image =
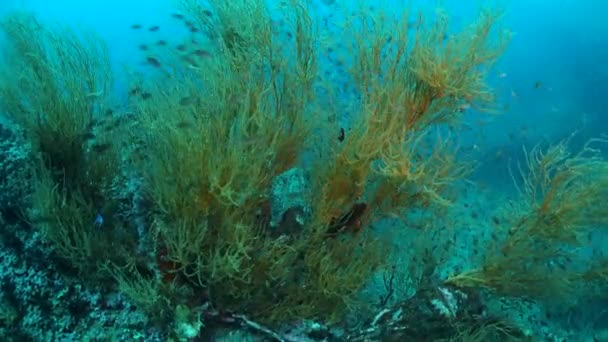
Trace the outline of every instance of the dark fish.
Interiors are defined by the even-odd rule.
[[[139,87],[135,87],[130,90],[128,94],[132,96],[132,95],[136,95],[136,94],[140,93],[141,89]]]
[[[147,63],[154,67],[160,67],[161,65],[160,61],[157,58],[153,57],[147,57],[146,62],[147,60]]]
[[[173,18],[181,20],[184,19],[184,15],[178,13],[174,13],[170,15],[173,17]]]
[[[114,110],[112,109],[107,109],[105,113],[105,115],[109,116],[113,114],[114,112]]]
[[[175,48],[179,51],[183,51],[182,52],[186,50],[187,48],[185,44],[181,44],[179,45]]]
[[[183,61],[192,66],[197,67],[198,67],[198,64],[191,58],[187,56],[184,56],[182,59]]]
[[[186,121],[181,121],[176,124],[177,129],[178,128],[183,129],[188,128],[192,126],[192,124]]]
[[[28,219],[28,223],[33,224],[37,224],[54,222],[58,221],[56,216],[35,216],[33,217],[29,217]]]
[[[543,85],[544,84],[540,81],[538,81],[534,83],[534,88],[537,89],[541,88]]]
[[[137,30],[142,28],[142,25],[138,24],[133,24],[132,26],[131,24],[131,29]]]
[[[161,46],[165,46],[167,44],[165,40],[159,40],[157,43],[157,45]]]
[[[179,102],[179,104],[183,106],[187,106],[193,104],[195,98],[190,96],[185,96],[187,97],[182,97]]]
[[[101,153],[105,152],[110,149],[111,145],[112,144],[106,143],[102,143],[100,144],[95,144],[91,146],[91,150],[97,153]]]
[[[159,30],[161,28],[158,26],[153,26],[149,28],[148,31],[153,32],[155,32]]]
[[[345,133],[344,128],[341,127],[339,133],[338,137],[338,141],[343,142],[345,138]]]
[[[275,228],[270,230],[271,236],[277,238],[281,236],[287,237],[294,236],[299,233],[303,231],[303,226],[302,217],[305,217],[304,209],[300,206],[295,206],[286,210],[282,215],[281,220]],[[268,226],[270,222],[270,214],[262,211],[259,220],[262,226]]]
[[[203,10],[202,13],[207,16],[210,17],[212,16],[212,12],[209,10]]]
[[[88,131],[89,130],[91,129],[98,124],[97,120],[93,119],[92,119],[86,127]]]
[[[140,44],[142,45],[139,45],[139,49],[143,51],[144,51],[148,50],[148,46],[144,44]]]
[[[190,32],[195,33],[199,32],[200,30],[197,28],[193,26],[190,26],[189,29]]]
[[[122,121],[121,119],[118,119],[114,121],[109,121],[103,128],[103,129],[105,132],[109,132],[121,126],[123,122]]]
[[[211,56],[211,54],[207,51],[199,49],[198,49],[194,51],[193,54],[199,57],[201,57],[203,58]]]
[[[361,217],[364,215],[367,208],[367,203],[355,203],[349,212],[346,213],[337,219],[332,219],[326,233],[330,237],[334,237],[343,232],[348,231],[355,233],[359,232],[362,227]]]
[[[136,118],[136,114],[132,112],[128,112],[123,115],[122,114],[122,119],[129,120],[135,120]]]
[[[94,133],[90,132],[87,132],[83,134],[82,133],[81,137],[83,141],[87,141],[95,138],[95,137]]]
[[[143,92],[145,93],[141,93],[141,98],[144,100],[150,99],[152,96],[152,94],[148,92]]]

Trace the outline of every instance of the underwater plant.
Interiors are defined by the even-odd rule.
[[[569,138],[559,143],[544,149],[538,146],[525,153],[526,169],[520,168],[520,181],[516,183],[520,197],[519,201],[513,202],[512,222],[497,231],[491,247],[479,268],[468,270],[447,279],[447,283],[465,287],[484,287],[503,295],[552,300],[577,298],[586,282],[604,279],[602,263],[595,263],[582,269],[576,261],[581,259],[576,250],[583,244],[591,230],[608,226],[608,208],[604,202],[608,195],[608,161],[597,146],[608,142],[604,139],[590,139],[578,153],[572,153],[568,148]]]
[[[95,269],[97,261],[112,258],[113,253],[109,246],[117,247],[115,241],[121,241],[113,233],[112,213],[116,205],[112,191],[113,184],[119,181],[120,175],[118,158],[112,147],[112,135],[94,131],[95,123],[107,109],[107,103],[113,84],[107,49],[98,38],[90,34],[77,34],[72,30],[62,27],[48,28],[39,23],[31,14],[16,13],[4,18],[1,25],[7,37],[7,47],[2,53],[7,63],[2,65],[0,71],[0,107],[5,115],[22,129],[26,139],[30,142],[34,154],[31,166],[34,177],[32,186],[33,190],[28,216],[29,220],[38,227],[60,255],[70,261],[72,265],[81,271]]]
[[[358,98],[349,108],[326,107],[334,84],[319,73],[319,51],[325,47],[305,0],[294,0],[281,4],[277,10],[289,34],[275,31],[270,9],[257,0],[210,1],[210,7],[193,0],[183,0],[190,32],[206,31],[207,42],[163,54],[146,52],[147,77],[134,80],[128,97],[129,129],[118,133],[92,130],[98,117],[106,112],[111,77],[105,47],[96,39],[44,28],[32,17],[15,15],[4,22],[11,47],[5,59],[20,72],[6,75],[0,87],[3,98],[0,107],[24,129],[37,154],[32,223],[39,227],[60,255],[79,270],[114,279],[119,288],[160,319],[171,317],[199,317],[203,308],[214,308],[219,312],[240,313],[264,323],[279,324],[307,318],[335,322],[357,307],[357,294],[370,278],[387,265],[389,241],[371,225],[389,216],[403,217],[415,209],[431,210],[450,205],[449,186],[468,173],[469,167],[457,161],[448,139],[435,131],[441,124],[459,121],[462,104],[485,105],[493,100],[484,80],[488,68],[499,57],[509,40],[506,31],[492,29],[500,16],[484,11],[476,24],[460,33],[447,36],[447,15],[441,14],[428,26],[420,19],[415,27],[408,26],[408,11],[396,16],[360,13],[345,26],[344,39],[354,42],[349,72]],[[147,205],[137,237],[125,221],[117,218],[116,188],[124,187],[126,171],[141,179],[140,195]],[[353,113],[351,130],[345,130],[330,119],[346,109]],[[275,191],[280,180],[300,197],[295,206]],[[113,141],[131,141],[120,155]],[[300,169],[304,177],[291,177]],[[275,216],[275,207],[285,208]]]
[[[388,215],[401,215],[412,209],[450,205],[444,194],[451,183],[466,174],[467,167],[458,164],[443,140],[428,142],[437,123],[458,119],[462,102],[489,101],[490,93],[483,82],[484,68],[498,58],[508,39],[504,36],[493,45],[490,27],[499,17],[485,12],[476,26],[449,39],[438,49],[432,36],[445,29],[445,18],[434,23],[429,31],[421,28],[412,41],[406,25],[383,16],[366,22],[364,26],[347,31],[362,49],[355,54],[352,72],[361,96],[352,130],[341,139],[332,139],[339,130],[326,119],[336,113],[320,106],[319,89],[331,88],[330,80],[315,81],[318,76],[317,32],[304,2],[294,0],[278,9],[291,39],[276,38],[268,8],[256,1],[211,1],[211,8],[194,1],[185,1],[186,8],[195,21],[192,25],[207,30],[214,39],[206,48],[209,53],[195,61],[168,57],[159,62],[174,72],[174,82],[146,80],[149,88],[158,90],[151,99],[136,99],[133,104],[142,115],[137,133],[146,155],[140,157],[145,192],[156,208],[151,229],[158,242],[157,250],[165,280],[173,284],[186,284],[216,306],[230,312],[244,312],[255,319],[273,324],[311,317],[334,322],[356,306],[356,294],[385,263],[388,257],[382,236],[368,227]],[[291,168],[309,168],[309,184],[300,191],[306,207],[288,207],[273,224],[270,207],[278,200],[272,196],[273,182]],[[399,34],[386,46],[385,32],[390,30]],[[437,63],[419,65],[423,59]],[[444,63],[449,58],[458,63]]]

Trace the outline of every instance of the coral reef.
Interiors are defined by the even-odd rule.
[[[2,193],[0,211],[7,227],[2,231],[2,284],[0,333],[38,340],[82,339],[101,330],[107,339],[136,340],[212,338],[218,329],[230,325],[278,341],[316,340],[421,339],[432,330],[436,338],[484,340],[527,335],[486,311],[479,289],[487,288],[501,295],[539,298],[572,292],[583,278],[599,291],[606,279],[608,262],[601,260],[584,269],[571,269],[572,248],[588,228],[608,225],[606,206],[608,165],[594,145],[605,140],[591,140],[578,155],[567,152],[567,142],[526,153],[527,170],[518,174],[521,198],[505,216],[514,220],[497,229],[494,244],[477,269],[463,270],[442,281],[454,234],[443,214],[454,204],[454,185],[469,174],[472,166],[457,159],[456,138],[446,133],[446,125],[460,122],[463,106],[489,109],[494,98],[485,80],[488,70],[506,49],[510,34],[498,27],[500,14],[483,10],[475,24],[448,35],[448,15],[440,11],[427,22],[422,14],[412,23],[409,10],[390,15],[356,10],[339,29],[349,56],[346,76],[353,85],[352,94],[335,94],[336,85],[320,69],[320,52],[330,49],[304,0],[291,0],[272,10],[259,1],[184,0],[174,19],[183,21],[190,33],[205,32],[206,42],[187,52],[194,39],[177,46],[179,53],[144,48],[146,74],[128,73],[129,86],[121,101],[114,100],[113,75],[106,46],[97,36],[59,26],[42,25],[31,14],[13,13],[1,22],[9,44],[2,52],[6,65],[0,66],[0,110],[16,125],[31,148],[23,149],[12,139],[2,139]],[[403,242],[404,226],[414,227],[413,217],[425,222],[419,245],[411,249]],[[361,293],[380,277],[384,288],[379,301],[362,298]],[[334,120],[348,110],[349,127],[345,129]],[[284,32],[276,32],[274,15],[280,16]],[[414,254],[408,264],[394,262]],[[55,317],[51,326],[42,318]],[[357,323],[343,323],[357,315]],[[350,104],[340,108],[344,96]]]

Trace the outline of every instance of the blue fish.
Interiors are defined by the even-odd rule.
[[[98,212],[95,219],[93,223],[95,227],[100,228],[103,224],[104,220],[102,214]]]

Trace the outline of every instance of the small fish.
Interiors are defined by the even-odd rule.
[[[93,119],[87,124],[87,127],[86,125],[87,130],[91,130],[92,128],[98,124],[97,120]]]
[[[143,51],[144,51],[148,50],[148,46],[144,44],[140,44],[142,45],[139,45],[139,49]]]
[[[214,14],[209,10],[203,10],[202,13],[208,17],[210,17]]]
[[[182,59],[183,61],[189,65],[194,67],[198,67],[198,64],[191,58],[187,56],[184,56]]]
[[[461,104],[458,108],[457,111],[461,113],[462,113],[471,108],[471,104],[469,103],[463,103],[465,104]]]
[[[142,90],[138,87],[135,87],[131,89],[128,93],[128,94],[132,96],[135,95],[139,94],[141,91]]]
[[[543,83],[540,81],[536,81],[534,84],[534,88],[537,89],[539,89],[543,87]]]
[[[133,24],[132,26],[131,24],[131,29],[138,30],[142,28],[142,25],[138,24]]]
[[[153,26],[149,28],[148,31],[153,32],[155,32],[159,30],[161,28],[158,26]]]
[[[104,222],[104,220],[102,215],[99,211],[96,215],[94,222],[93,220],[93,225],[98,228],[101,228]]]
[[[190,96],[185,96],[187,97],[182,97],[179,102],[179,104],[183,106],[187,106],[193,104],[195,98]]]
[[[97,153],[102,153],[110,149],[111,145],[112,144],[106,143],[103,143],[99,144],[95,144],[91,146],[91,150]]]
[[[141,93],[141,98],[144,100],[150,99],[152,96],[152,94],[148,92],[145,92]]]
[[[181,121],[176,124],[177,129],[178,128],[183,129],[188,128],[192,126],[192,124],[186,121]]]
[[[28,218],[28,223],[33,224],[42,224],[47,223],[56,222],[57,218],[53,216],[34,216],[36,217],[32,217]]]
[[[146,59],[147,63],[154,67],[160,67],[161,65],[160,61],[157,58],[153,57],[147,57]]]
[[[193,26],[191,26],[190,28],[189,26],[189,31],[193,33],[196,33],[200,31],[199,29]]]
[[[108,121],[108,123],[103,127],[103,131],[105,132],[109,132],[121,126],[122,124],[122,120],[118,119],[114,121]]]
[[[362,218],[366,211],[367,207],[367,203],[355,203],[349,212],[336,219],[337,218],[333,218],[326,232],[328,237],[334,237],[342,233],[349,231],[353,233],[358,233],[363,227]]]
[[[211,56],[211,54],[207,51],[199,49],[198,49],[194,51],[193,54],[199,57],[203,58]]]
[[[167,44],[165,40],[158,40],[157,45],[160,46],[166,46]]]
[[[511,90],[511,97],[517,99],[519,98],[519,96],[517,92],[515,92],[512,88]]]
[[[343,126],[342,128],[341,126],[339,132],[338,137],[337,137],[339,142],[343,142],[345,138],[345,132]]]
[[[187,48],[185,44],[181,44],[177,46],[176,47],[177,50],[182,52],[186,50]]]
[[[95,134],[91,132],[86,132],[81,135],[81,137],[83,141],[87,141],[95,138]]]
[[[171,16],[172,17],[175,19],[182,20],[184,19],[184,15],[183,15],[179,13],[172,13]]]
[[[95,92],[91,92],[87,94],[86,95],[87,98],[98,98],[102,96],[103,94],[103,90],[102,90]]]

